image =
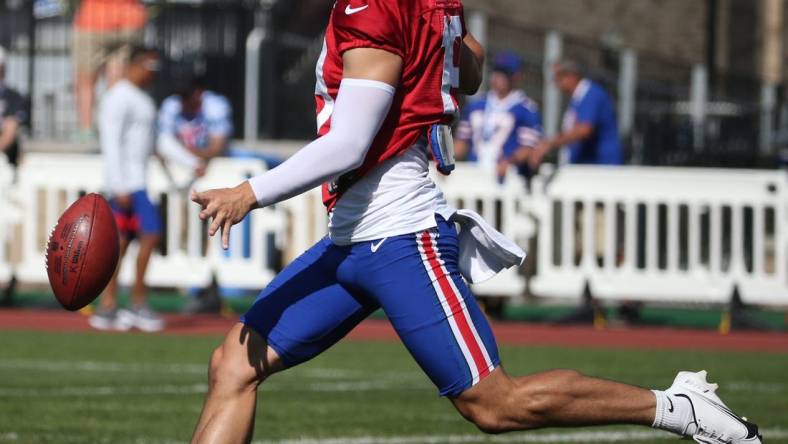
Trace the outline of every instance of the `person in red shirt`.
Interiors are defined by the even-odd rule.
[[[94,93],[97,80],[104,71],[108,88],[123,76],[129,52],[132,46],[141,44],[143,40],[143,30],[147,17],[145,8],[139,0],[82,0],[74,19],[74,56],[76,75],[75,92],[79,130],[75,138],[79,141],[88,141],[92,139],[94,104],[95,100]]]
[[[329,235],[289,265],[272,281],[212,355],[209,370],[209,391],[191,442],[196,443],[239,443],[252,441],[257,388],[270,375],[309,360],[333,345],[376,309],[382,308],[407,349],[439,390],[464,417],[489,434],[553,426],[592,425],[609,423],[652,425],[708,443],[760,443],[755,426],[729,414],[702,373],[681,372],[668,391],[655,391],[586,376],[571,370],[553,370],[515,378],[503,371],[493,333],[465,281],[476,282],[503,268],[521,263],[524,253],[472,212],[451,208],[428,174],[430,157],[442,173],[449,173],[453,165],[448,124],[456,118],[458,93],[472,93],[480,87],[483,49],[465,30],[461,0],[338,0],[334,5],[316,71],[317,128],[320,136],[279,166],[232,188],[192,192],[192,199],[203,207],[199,217],[211,220],[209,235],[221,234],[224,247],[228,245],[230,228],[253,209],[277,203],[323,183],[324,201],[329,212]],[[455,223],[472,229],[456,231]]]

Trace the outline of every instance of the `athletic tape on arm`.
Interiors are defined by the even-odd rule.
[[[331,117],[331,127],[329,132],[301,149],[279,166],[267,172],[249,179],[250,184],[261,207],[271,205],[307,191],[346,172],[361,166],[368,150],[387,115],[394,97],[395,88],[383,82],[359,79],[342,79]]]

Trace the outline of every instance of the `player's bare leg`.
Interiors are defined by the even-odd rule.
[[[248,443],[252,439],[257,392],[258,387],[267,377],[283,368],[280,360],[276,353],[266,345],[265,340],[253,330],[238,322],[227,335],[222,345],[215,349],[211,357],[209,372],[209,389],[200,418],[191,441],[193,444],[222,443]]]
[[[145,284],[144,280],[150,258],[160,239],[160,235],[141,235],[139,239],[139,251],[137,257],[135,279],[131,294],[131,301],[134,306],[141,306],[145,301]]]
[[[117,304],[117,299],[118,277],[122,261],[129,244],[129,239],[121,235],[120,241],[119,256],[119,261],[114,273],[107,286],[106,289],[101,298],[100,304],[103,309],[111,310],[116,308]]]
[[[77,109],[79,128],[83,131],[90,131],[93,126],[93,105],[95,93],[94,89],[97,78],[97,73],[89,72],[76,72],[75,95],[77,103]]]
[[[499,433],[508,431],[560,426],[580,426],[610,424],[627,424],[652,425],[656,412],[656,398],[650,390],[602,379],[587,377],[573,370],[554,370],[521,377],[510,377],[499,367],[485,379],[452,400],[459,413],[487,433]]]

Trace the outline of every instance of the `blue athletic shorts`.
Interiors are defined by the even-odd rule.
[[[496,344],[491,328],[459,272],[457,232],[452,224],[437,216],[437,227],[422,232],[357,243],[349,246],[339,246],[324,238],[289,265],[263,290],[254,304],[240,320],[263,336],[288,367],[307,361],[332,346],[375,310],[382,308],[406,347],[443,396],[457,396],[491,373],[500,363]]]
[[[125,209],[120,208],[115,198],[110,198],[110,204],[114,214],[116,223],[122,236],[132,239],[141,234],[148,235],[152,235],[159,234],[162,230],[162,224],[159,216],[157,207],[151,202],[145,190],[140,190],[131,194],[132,205],[131,208]]]

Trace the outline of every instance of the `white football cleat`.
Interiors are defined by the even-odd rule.
[[[691,437],[697,442],[703,444],[764,444],[756,425],[748,422],[731,411],[715,393],[718,385],[707,382],[706,377],[708,373],[704,370],[696,373],[685,371],[679,372],[670,388],[665,392],[671,396],[686,398],[692,407],[693,421],[689,423],[682,434]]]

